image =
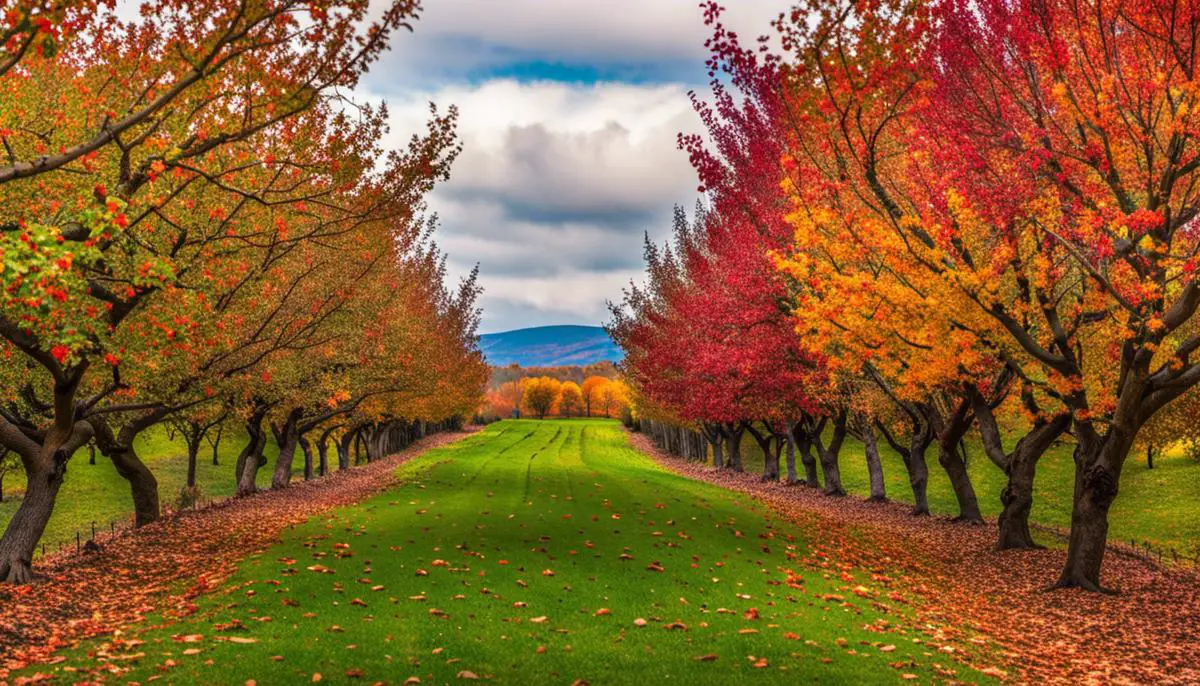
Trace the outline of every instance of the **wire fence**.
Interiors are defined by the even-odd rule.
[[[1125,540],[1109,540],[1108,549],[1115,554],[1138,559],[1156,564],[1163,567],[1200,572],[1200,541],[1193,545],[1190,551],[1153,543],[1149,541],[1132,538]],[[1069,532],[1060,528],[1032,523],[1030,528],[1064,541],[1069,540]]]
[[[73,536],[49,542],[44,537],[35,553],[35,559],[65,553],[84,554],[95,550],[90,544],[101,547],[135,530],[135,520],[133,514],[126,514],[104,522],[92,521],[89,526],[76,530]],[[163,519],[177,516],[184,513],[197,512],[227,503],[233,499],[233,495],[220,498],[202,497],[186,507],[163,505],[159,516]]]

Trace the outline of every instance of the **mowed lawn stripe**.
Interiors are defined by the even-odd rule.
[[[154,616],[116,639],[99,639],[65,652],[66,661],[40,669],[76,682],[92,671],[120,684],[159,676],[168,683],[275,684],[310,682],[317,673],[323,682],[460,683],[475,677],[504,684],[639,684],[651,679],[682,683],[924,683],[955,677],[970,682],[990,679],[925,646],[926,634],[911,627],[911,607],[889,599],[887,583],[869,572],[838,565],[836,552],[810,549],[808,532],[793,530],[765,509],[720,489],[665,472],[631,446],[618,423],[606,420],[518,421],[490,427],[474,438],[430,453],[400,468],[401,484],[379,496],[295,528],[269,553],[250,559],[215,592],[196,598],[196,612],[183,617]]]

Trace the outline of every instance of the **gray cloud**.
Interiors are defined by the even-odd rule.
[[[430,0],[413,36],[397,35],[393,50],[373,70],[356,95],[369,101],[387,100],[395,131],[387,144],[400,145],[424,124],[429,101],[461,108],[460,134],[465,147],[449,182],[436,189],[428,204],[443,220],[439,240],[450,256],[451,275],[466,273],[477,261],[481,266],[485,332],[556,323],[599,324],[606,318],[605,300],[617,298],[631,279],[640,278],[643,231],[660,241],[669,231],[672,205],[694,203],[696,180],[685,154],[676,149],[676,134],[701,130],[686,93],[706,81],[704,40],[708,35],[696,0]],[[770,32],[770,20],[790,4],[785,0],[735,0],[726,22],[747,37]]]
[[[605,300],[619,297],[621,288],[641,273],[642,232],[661,238],[668,232],[672,205],[694,202],[696,180],[685,154],[675,148],[676,133],[700,127],[681,85],[635,86],[624,84],[575,85],[500,81],[473,86],[454,86],[388,99],[397,135],[415,129],[426,115],[426,102],[455,103],[462,109],[460,133],[465,147],[449,181],[432,194],[429,207],[441,217],[440,242],[450,255],[451,271],[461,274],[479,261],[485,290],[485,330],[492,331],[545,323],[601,323],[607,315]]]

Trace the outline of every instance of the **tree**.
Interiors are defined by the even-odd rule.
[[[351,121],[334,105],[386,46],[390,33],[415,15],[415,2],[396,2],[367,20],[365,1],[337,2],[310,13],[307,3],[283,2],[252,6],[215,0],[203,4],[166,2],[152,18],[123,23],[85,2],[33,16],[33,4],[9,10],[17,28],[6,45],[0,75],[8,106],[0,116],[8,163],[0,167],[1,248],[5,254],[5,296],[0,302],[0,335],[34,393],[0,422],[0,443],[19,454],[31,486],[0,542],[0,579],[28,581],[32,553],[48,520],[70,456],[97,429],[87,417],[120,416],[130,422],[103,434],[148,518],[156,517],[156,484],[128,449],[130,435],[160,420],[161,401],[146,409],[116,369],[123,363],[129,373],[137,356],[152,360],[164,350],[186,351],[200,321],[193,315],[221,302],[207,299],[214,289],[189,287],[204,280],[232,290],[254,259],[226,259],[221,270],[205,263],[243,249],[285,252],[287,226],[272,214],[281,208],[321,215],[326,194],[343,192],[345,177],[366,168],[348,164],[340,176],[333,160],[317,173],[327,185],[307,197],[306,165],[291,163],[290,152],[353,158],[375,142],[349,134]],[[412,169],[429,180],[441,175],[436,158]],[[376,177],[359,174],[370,185]]]
[[[597,400],[603,387],[610,383],[610,379],[602,376],[590,376],[582,383],[581,390],[582,399],[586,416],[591,417],[593,406],[597,404]]]
[[[1197,238],[1189,228],[1200,207],[1196,181],[1192,69],[1193,34],[1182,28],[1197,20],[1196,7],[1161,14],[1156,7],[1134,3],[970,3],[948,0],[931,4],[810,2],[814,24],[795,13],[783,41],[796,57],[793,161],[801,161],[792,189],[798,215],[847,235],[893,241],[886,272],[937,286],[924,292],[928,300],[954,304],[944,312],[969,349],[997,356],[1036,402],[1036,416],[1018,455],[1005,455],[995,441],[984,441],[997,463],[1029,462],[1054,433],[1068,425],[1075,438],[1076,484],[1068,559],[1057,585],[1099,590],[1110,508],[1117,495],[1121,469],[1143,425],[1200,379],[1200,365],[1190,358],[1200,344],[1192,321],[1200,299],[1192,261]],[[837,197],[862,199],[847,209],[823,195],[818,177],[843,190]],[[832,51],[854,57],[854,64],[818,57]],[[813,150],[841,152],[831,156],[809,154]]]
[[[625,383],[619,380],[615,380],[602,388],[599,399],[600,403],[600,407],[605,417],[611,417],[620,412],[624,408],[628,406],[629,400],[629,391]]]
[[[522,380],[523,396],[523,404],[527,411],[536,415],[540,419],[544,419],[552,410],[559,400],[561,393],[562,383],[550,377],[536,377]]]
[[[567,381],[562,384],[560,393],[559,406],[559,415],[566,417],[577,416],[582,412],[583,406],[583,398],[580,387],[572,381]]]

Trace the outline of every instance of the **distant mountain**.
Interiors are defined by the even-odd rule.
[[[606,361],[618,361],[624,356],[602,327],[563,325],[528,328],[499,333],[481,335],[481,348],[489,364],[496,366],[506,366],[514,363],[524,367],[539,367],[585,365]]]

